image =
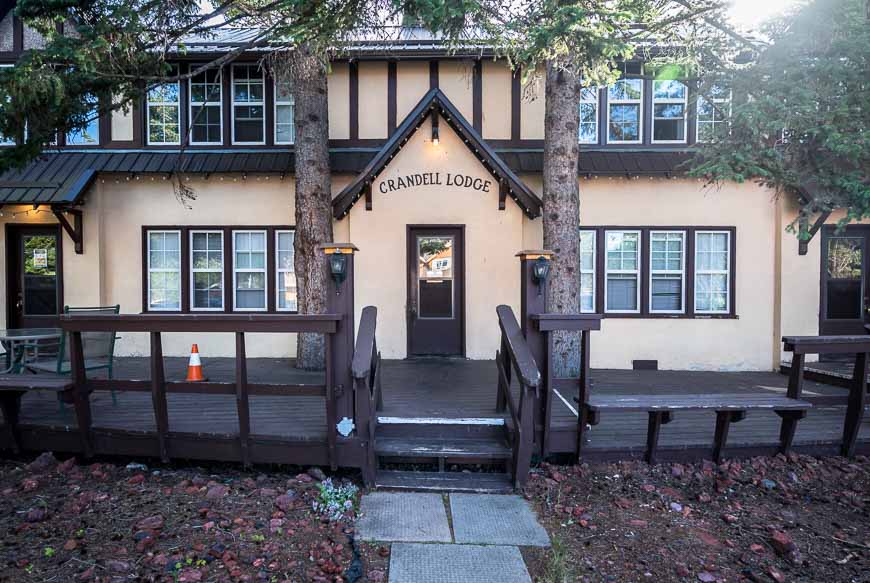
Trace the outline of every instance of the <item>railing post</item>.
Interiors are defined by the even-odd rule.
[[[235,366],[237,410],[239,425],[239,435],[242,460],[244,467],[249,467],[251,463],[250,440],[250,413],[247,380],[246,357],[245,337],[243,332],[236,332],[235,336],[236,348],[236,362]]]
[[[354,419],[352,363],[354,346],[354,254],[358,249],[350,243],[325,243],[319,247],[324,253],[329,281],[327,305],[327,312],[343,316],[337,326],[337,332],[326,339],[327,351],[327,400],[332,400],[327,405],[327,413],[333,412],[334,418],[328,420],[327,434],[333,443],[337,436],[337,425],[343,418]],[[334,456],[330,463],[337,466],[337,461]]]
[[[91,412],[87,384],[83,350],[82,335],[80,331],[70,332],[70,350],[72,379],[75,385],[73,393],[74,404],[77,420],[78,428],[81,435],[83,454],[87,459],[93,455],[91,439]]]
[[[151,369],[151,390],[160,457],[164,463],[169,462],[168,445],[168,414],[166,396],[164,365],[161,336],[161,332],[150,332]]]
[[[534,407],[536,413],[535,425],[540,422],[546,435],[547,429],[543,425],[546,421],[546,404],[550,397],[552,387],[548,362],[549,351],[547,345],[550,336],[540,332],[531,317],[547,312],[546,300],[547,296],[547,278],[540,279],[536,274],[536,267],[546,262],[548,267],[555,253],[547,250],[522,250],[515,255],[520,258],[521,272],[521,302],[519,318],[522,333],[542,375],[541,389],[538,393],[539,398]],[[541,454],[545,446],[543,436],[541,442]]]

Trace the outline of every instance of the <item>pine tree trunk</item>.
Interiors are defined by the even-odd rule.
[[[326,60],[303,44],[295,50],[292,56],[290,69],[295,103],[295,263],[298,297],[298,310],[300,314],[324,314],[327,306],[328,278],[323,252],[317,249],[318,245],[332,241],[331,173],[329,163],[327,77]],[[324,365],[325,338],[320,334],[299,334],[297,348],[297,367],[305,369],[322,369]]]
[[[543,170],[543,247],[555,253],[548,282],[547,309],[550,313],[576,314],[579,310],[579,192],[578,179],[579,147],[578,142],[580,82],[577,76],[548,62],[545,93],[545,144]],[[580,337],[576,334],[558,333],[554,335],[554,365],[557,376],[576,376],[579,366]]]

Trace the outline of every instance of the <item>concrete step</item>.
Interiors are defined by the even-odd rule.
[[[512,451],[503,438],[428,438],[380,437],[375,439],[375,450],[377,455],[385,457],[395,457],[469,459],[506,459],[511,457]]]
[[[407,471],[391,471],[379,470],[375,482],[378,489],[413,491],[456,492],[483,493],[508,493],[513,492],[513,486],[509,475],[501,473],[465,472],[429,472]]]

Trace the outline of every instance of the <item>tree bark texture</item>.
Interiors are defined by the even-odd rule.
[[[552,313],[575,314],[579,312],[579,189],[578,180],[579,146],[578,142],[580,81],[576,75],[548,62],[546,74],[545,101],[545,139],[543,167],[543,247],[555,253],[548,282],[547,295],[547,310]],[[574,376],[579,372],[580,348],[579,334],[555,333],[554,338],[554,366],[557,377]]]
[[[294,120],[295,124],[295,267],[297,282],[299,314],[322,314],[327,310],[328,274],[324,256],[318,245],[332,241],[331,171],[329,163],[327,77],[326,60],[303,44],[292,54],[290,71],[295,102]],[[324,365],[325,340],[322,334],[299,334],[297,346],[297,367],[305,369],[322,369]]]

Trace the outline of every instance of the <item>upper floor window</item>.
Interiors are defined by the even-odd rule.
[[[697,105],[696,141],[701,142],[710,142],[727,132],[731,103],[731,91],[719,86],[711,87],[707,96],[699,95]]]
[[[653,85],[652,143],[686,143],[686,135],[687,86],[682,82],[674,80],[654,80]]]
[[[642,139],[642,113],[643,79],[621,79],[608,88],[608,125],[607,142],[612,143],[640,143]]]
[[[581,88],[580,101],[580,106],[579,142],[586,144],[594,144],[598,142],[598,114],[599,92],[597,88],[593,87]]]
[[[234,144],[265,144],[265,106],[264,75],[257,64],[233,65],[232,82],[232,117],[233,121],[232,134],[232,140]]]
[[[190,143],[195,145],[210,144],[219,144],[223,142],[222,131],[222,75],[220,69],[211,69],[189,79],[190,103],[189,117],[190,121]]]
[[[178,81],[159,85],[149,89],[147,97],[147,116],[148,144],[153,145],[180,145],[180,87]]]
[[[15,145],[15,141],[14,137],[4,135],[0,133],[0,146],[6,146]],[[9,104],[11,100],[11,96],[7,95],[2,95],[0,98],[0,115],[2,115],[4,107]],[[14,66],[11,64],[0,64],[0,67],[5,68]]]
[[[99,145],[99,130],[100,126],[99,119],[98,104],[96,99],[92,97],[87,97],[87,102],[90,107],[87,117],[87,124],[85,127],[76,129],[71,131],[66,134],[66,146],[83,145]]]
[[[294,99],[289,82],[276,79],[275,84],[275,110],[274,114],[275,120],[275,144],[293,144],[295,141],[295,127],[294,116],[295,104]]]

